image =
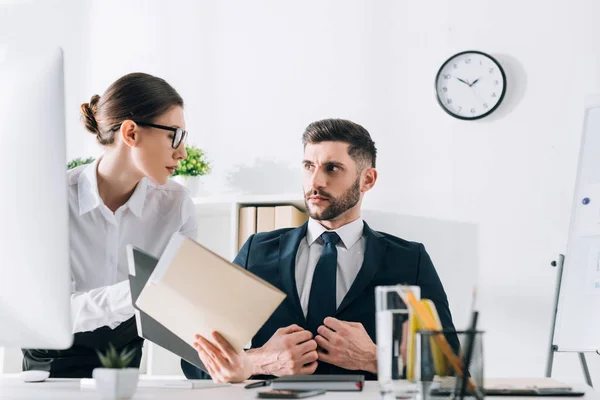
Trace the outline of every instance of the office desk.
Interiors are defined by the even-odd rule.
[[[94,389],[80,389],[80,379],[51,379],[42,383],[25,383],[16,378],[0,378],[0,400],[29,399],[41,400],[48,399],[60,399],[64,400],[75,399],[85,400],[90,399],[97,400],[101,399]],[[256,399],[257,391],[269,390],[269,386],[253,389],[244,389],[244,384],[237,384],[227,387],[196,389],[148,388],[138,388],[133,400],[150,399],[180,400],[187,399],[233,400],[242,399]],[[363,399],[376,400],[380,399],[377,382],[367,381],[363,392],[330,392],[321,396],[314,397],[314,399],[341,400]],[[595,400],[600,398],[592,388],[585,387],[586,396],[572,399]],[[504,397],[503,400],[534,400],[534,397]],[[499,396],[494,398],[498,400]],[[491,399],[495,397],[487,397]]]

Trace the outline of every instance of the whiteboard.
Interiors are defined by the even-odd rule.
[[[577,176],[569,232],[557,309],[557,315],[553,343],[558,347],[557,351],[595,351],[600,349],[600,101],[596,98],[587,101]]]

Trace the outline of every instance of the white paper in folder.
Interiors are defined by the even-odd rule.
[[[139,308],[191,345],[195,339],[195,334],[199,334],[212,341],[211,332],[218,331],[237,351],[241,351],[286,297],[283,292],[242,268],[224,259],[191,239],[176,233],[171,239],[136,303]]]

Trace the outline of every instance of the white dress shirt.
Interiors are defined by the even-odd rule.
[[[89,165],[77,167],[68,172],[68,191],[70,226],[70,261],[72,285],[71,306],[74,333],[94,330],[105,325],[113,329],[134,315],[129,286],[126,245],[131,244],[157,257],[161,254],[173,233],[178,232],[195,239],[197,230],[195,209],[187,189],[172,181],[161,186],[146,178],[142,179],[127,202],[114,213],[105,205],[99,195],[97,181],[97,161]]]
[[[341,239],[336,246],[337,252],[336,297],[336,307],[339,307],[355,279],[363,263],[365,246],[365,240],[363,235],[364,221],[360,218],[335,230]],[[323,248],[321,234],[328,230],[319,223],[311,218],[308,222],[307,233],[300,243],[296,257],[295,272],[296,283],[302,309],[306,318],[314,272]]]

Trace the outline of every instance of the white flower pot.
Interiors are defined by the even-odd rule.
[[[96,389],[99,393],[102,399],[107,400],[127,400],[134,396],[137,387],[139,376],[139,370],[136,368],[114,369],[104,368],[97,368],[93,370],[93,376],[96,385]]]
[[[201,176],[182,176],[178,175],[171,178],[171,179],[185,187],[189,189],[191,197],[194,197],[200,195],[203,189],[202,185]]]

